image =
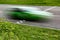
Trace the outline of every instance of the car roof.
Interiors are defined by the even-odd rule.
[[[38,11],[39,9],[35,7],[25,6],[11,6],[8,8],[18,8],[23,10],[34,11]]]

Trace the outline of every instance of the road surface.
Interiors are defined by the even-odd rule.
[[[50,22],[32,22],[26,21],[23,23],[21,24],[24,24],[36,26],[46,27],[51,28],[55,28],[60,29],[60,7],[57,7],[53,9],[48,11],[49,12],[53,13],[53,14],[57,16],[54,16]],[[4,5],[0,4],[0,17],[3,17],[4,12],[2,11],[5,9],[10,6],[13,6],[11,5]],[[42,10],[44,10],[53,6],[34,6],[32,7],[36,7]],[[15,23],[19,20],[8,20]]]

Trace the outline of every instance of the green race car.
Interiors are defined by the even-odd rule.
[[[8,8],[8,13],[7,13],[10,18],[15,19],[23,20],[32,21],[43,21],[50,20],[52,18],[53,14],[49,12],[41,11],[40,12],[37,8],[31,7],[26,7],[22,6],[24,7],[14,7]]]

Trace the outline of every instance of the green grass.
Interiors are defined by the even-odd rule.
[[[0,40],[60,40],[60,30],[51,29],[45,28],[36,27],[24,25],[11,23],[12,22],[0,22]]]
[[[21,4],[26,5],[40,5],[45,6],[43,5],[48,6],[46,5],[51,6],[60,6],[60,0],[0,0],[0,4],[16,4],[23,5]]]

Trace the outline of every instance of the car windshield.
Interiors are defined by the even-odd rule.
[[[25,12],[27,10],[23,10],[18,8],[11,8],[10,11],[15,12]]]

